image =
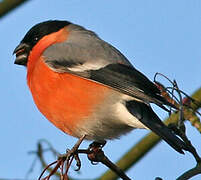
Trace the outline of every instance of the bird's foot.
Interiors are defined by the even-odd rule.
[[[84,140],[85,136],[85,135],[81,137],[73,147],[71,150],[67,150],[67,153],[62,155],[59,155],[58,160],[48,165],[43,171],[38,179],[38,180],[42,180],[42,176],[43,176],[46,171],[52,166],[55,165],[50,171],[49,175],[44,178],[43,179],[50,179],[50,177],[54,175],[58,170],[59,169],[61,170],[60,177],[61,175],[61,179],[68,179],[67,174],[72,162],[75,158],[76,162],[76,164],[78,168],[75,170],[79,170],[81,166],[81,162],[79,158],[78,153],[79,149],[78,149],[83,140]]]
[[[66,161],[67,163],[67,168],[68,166],[70,167],[72,160],[75,159],[77,168],[76,171],[80,170],[81,166],[81,162],[78,154],[79,153],[78,150],[79,147],[82,142],[86,136],[85,135],[81,137],[76,143],[73,147],[73,148],[69,150],[70,149],[67,149],[66,154],[59,155],[58,160]]]
[[[88,152],[88,158],[91,162],[92,164],[96,164],[97,162],[101,162],[104,156],[104,151],[103,153],[102,148],[105,146],[106,142],[106,141],[101,142],[97,142],[95,141],[89,145]]]

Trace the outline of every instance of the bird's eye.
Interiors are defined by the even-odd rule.
[[[34,37],[34,41],[36,42],[40,39],[38,37]]]

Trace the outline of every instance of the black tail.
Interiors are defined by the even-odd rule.
[[[140,120],[139,121],[143,123],[143,124],[154,132],[163,139],[172,147],[177,151],[180,153],[184,154],[183,150],[190,151],[186,144],[179,138],[175,135],[173,131],[166,126],[159,118],[151,108],[151,107],[143,103],[142,103],[135,101],[130,101],[126,103],[126,106],[130,113]]]

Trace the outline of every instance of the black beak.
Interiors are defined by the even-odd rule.
[[[13,53],[14,54],[16,54],[16,58],[14,63],[19,65],[23,65],[26,66],[28,58],[28,57],[30,50],[30,46],[24,43],[20,43],[15,49]]]

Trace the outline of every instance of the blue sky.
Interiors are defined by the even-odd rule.
[[[100,1],[88,0],[67,0],[53,1],[45,0],[41,1],[37,0],[32,0],[17,9],[2,19],[0,23],[1,44],[0,49],[1,53],[0,70],[0,81],[2,85],[0,89],[1,99],[0,103],[1,115],[1,133],[0,140],[1,144],[0,155],[0,178],[24,178],[34,158],[34,155],[28,155],[29,151],[36,149],[36,144],[39,139],[44,138],[51,142],[56,149],[60,152],[64,152],[66,148],[70,148],[76,141],[76,139],[66,135],[57,129],[42,116],[34,105],[31,95],[26,84],[26,69],[22,67],[13,64],[15,58],[12,54],[13,50],[30,28],[37,23],[51,19],[58,19],[67,20],[81,25],[96,32],[102,38],[116,47],[131,61],[133,65],[148,77],[153,80],[154,74],[159,71],[172,79],[176,79],[181,89],[191,95],[201,84],[201,1],[199,0],[171,0],[167,1],[155,0],[141,0],[131,1],[104,0]],[[179,154],[170,148],[166,143],[162,142],[137,164],[126,173],[132,178],[142,180],[153,179],[158,176],[162,177],[166,180],[170,180],[174,179],[183,172],[195,165],[193,158],[187,152],[185,156]],[[126,152],[132,145],[148,132],[144,130],[137,130],[117,140],[113,141],[109,141],[104,150],[107,155],[114,161],[118,160],[122,154]],[[85,156],[82,157],[83,165],[80,174],[75,173],[72,168],[69,173],[74,177],[89,179],[97,177],[107,169],[102,165],[92,166],[87,160]],[[200,134],[187,123],[187,133],[201,155],[201,151]],[[30,174],[29,179],[36,179],[41,171],[39,162],[36,163],[37,168]],[[157,107],[156,112],[163,119],[168,115]],[[88,142],[82,144],[82,147],[88,147]],[[197,180],[201,178],[201,175],[192,179]],[[50,163],[55,159],[48,159]]]

